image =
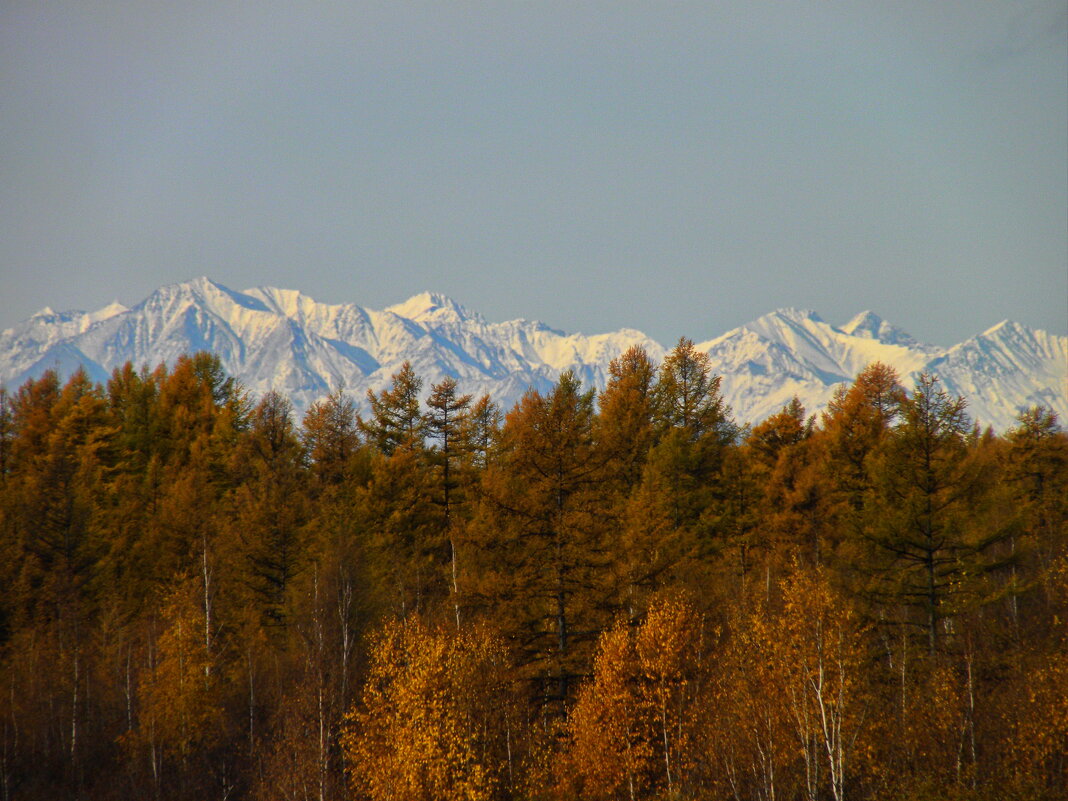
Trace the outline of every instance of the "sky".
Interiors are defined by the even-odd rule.
[[[443,292],[491,320],[538,319],[571,333],[638,328],[662,342],[709,338],[779,307],[811,308],[836,325],[867,308],[930,344],[952,345],[1007,318],[1059,334],[1068,333],[1068,0],[962,0],[663,2],[522,0],[347,3],[259,0],[0,0],[0,329],[45,307],[94,309],[116,300],[132,306],[159,286],[205,274],[236,290],[266,285],[302,290],[318,300],[383,308],[424,290]]]

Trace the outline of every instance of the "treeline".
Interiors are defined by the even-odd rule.
[[[907,393],[884,365],[872,364],[815,419],[795,400],[751,430],[734,422],[705,356],[684,338],[659,366],[637,347],[612,363],[607,388],[596,397],[568,373],[547,393],[530,392],[506,414],[490,399],[462,395],[451,378],[427,389],[407,364],[370,401],[366,420],[340,391],[312,407],[298,426],[286,398],[270,392],[257,403],[205,353],[150,371],[127,365],[99,387],[80,372],[63,384],[50,372],[0,399],[0,801],[19,799],[772,799],[1062,799],[1068,788],[1068,439],[1049,410],[1032,408],[1004,436],[980,431],[932,376]]]

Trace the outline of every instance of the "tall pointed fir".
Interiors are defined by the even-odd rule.
[[[359,423],[368,443],[376,451],[371,463],[370,479],[362,494],[362,513],[368,527],[368,565],[378,578],[376,582],[382,594],[381,602],[399,616],[415,613],[438,613],[443,600],[449,595],[444,556],[443,533],[437,521],[429,487],[430,477],[426,468],[426,424],[421,407],[420,394],[423,381],[406,361],[399,371],[393,374],[390,386],[378,393],[367,392],[372,417]]]
[[[530,390],[506,417],[499,460],[488,469],[483,484],[485,494],[479,545],[482,600],[515,644],[538,706],[561,719],[580,677],[588,672],[593,642],[605,620],[599,599],[603,597],[604,530],[607,519],[602,489],[603,465],[593,441],[593,394],[583,391],[575,375],[566,371],[547,395]]]
[[[471,394],[459,395],[455,379],[447,377],[431,388],[431,393],[426,403],[428,410],[424,416],[424,425],[429,438],[434,442],[427,455],[434,477],[434,502],[441,511],[441,527],[447,544],[452,602],[456,627],[460,628],[461,618],[458,578],[458,532],[457,509],[464,500],[460,464],[470,449],[464,437],[469,428],[467,422],[470,412]]]
[[[711,580],[707,572],[713,554],[721,549],[736,520],[728,519],[723,471],[728,451],[740,434],[720,390],[721,377],[713,375],[708,355],[698,350],[690,339],[682,338],[660,366],[653,391],[653,446],[649,453],[639,494],[646,497],[642,525],[672,532],[678,552],[685,555],[674,568],[676,578],[692,585],[706,584]]]
[[[371,419],[360,421],[360,427],[370,443],[386,456],[390,456],[399,448],[422,448],[425,428],[420,408],[420,394],[423,383],[409,362],[405,361],[397,372],[392,375],[390,387],[377,393],[368,390],[367,399],[371,412]]]
[[[643,347],[634,346],[610,363],[608,382],[599,399],[595,428],[597,447],[604,462],[604,486],[612,522],[608,528],[607,555],[608,570],[612,572],[616,602],[627,609],[632,617],[637,614],[648,592],[656,587],[677,555],[665,540],[665,532],[647,512],[647,497],[636,497],[653,439],[653,390],[655,385],[656,369]]]
[[[233,497],[234,514],[232,524],[242,562],[240,571],[254,607],[259,610],[263,623],[270,628],[284,628],[289,622],[292,600],[291,593],[294,580],[305,565],[305,552],[302,531],[308,512],[302,481],[303,451],[292,420],[292,407],[288,400],[272,391],[266,394],[253,412],[251,427],[235,453],[235,470],[243,478]]]
[[[874,486],[867,514],[866,537],[870,546],[871,589],[874,599],[893,615],[895,607],[905,614],[902,620],[921,629],[929,654],[937,653],[951,628],[952,619],[961,609],[979,602],[980,577],[999,565],[991,547],[1007,535],[1006,530],[978,531],[968,521],[979,484],[974,462],[969,456],[968,438],[971,427],[962,397],[954,397],[938,386],[938,378],[925,374],[919,377],[915,390],[900,401],[900,420],[878,453],[871,457],[870,466]]]

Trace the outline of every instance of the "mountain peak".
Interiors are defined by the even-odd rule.
[[[981,336],[989,336],[997,334],[1007,329],[1011,331],[1015,331],[1021,328],[1020,324],[1014,322],[1008,319],[1005,319],[982,332]]]
[[[161,308],[176,303],[183,307],[191,303],[198,306],[205,306],[218,312],[236,306],[255,311],[268,311],[267,307],[260,298],[236,291],[206,276],[200,276],[189,280],[167,285],[158,289],[136,307]]]
[[[871,310],[865,310],[856,315],[840,329],[845,333],[857,337],[874,340],[886,344],[898,345],[912,347],[918,344],[914,338],[902,329],[892,325]]]
[[[149,297],[173,298],[187,296],[202,297],[217,286],[213,281],[205,276],[201,276],[187,280],[164,285],[155,290]]]
[[[129,311],[128,307],[116,300],[111,303],[93,312],[89,315],[94,322],[107,319],[123,313]]]
[[[886,324],[882,317],[870,310],[864,310],[854,316],[851,320],[841,327],[842,331],[848,334],[856,336],[868,336],[875,338],[873,335],[877,333],[882,326]]]
[[[772,340],[780,340],[789,331],[812,330],[814,323],[816,328],[827,325],[815,310],[791,307],[783,307],[775,310],[745,324],[741,328]]]
[[[405,318],[418,321],[459,322],[469,319],[471,315],[459,304],[451,298],[443,294],[425,291],[411,297],[402,303],[389,306],[384,310]]]
[[[216,291],[224,289],[219,283],[206,276],[202,275],[164,287],[166,289],[181,291],[187,291],[199,294]]]
[[[778,318],[796,322],[807,321],[824,322],[821,316],[815,311],[811,309],[794,307],[784,307],[775,310],[758,319]]]
[[[627,330],[589,336],[565,333],[533,321],[489,322],[442,293],[422,292],[381,312],[352,304],[322,304],[296,290],[261,288],[237,292],[203,276],[161,287],[130,310],[116,302],[92,313],[44,311],[14,328],[0,332],[0,383],[21,382],[56,364],[64,371],[82,365],[100,377],[129,360],[137,366],[171,363],[181,354],[205,349],[218,354],[225,368],[255,394],[275,389],[285,392],[299,410],[321,398],[329,389],[343,384],[354,399],[387,386],[396,367],[407,359],[429,386],[447,375],[458,379],[465,393],[488,394],[507,409],[531,386],[545,392],[562,370],[573,369],[591,389],[603,389],[611,361],[633,344],[642,344],[653,358],[662,358],[666,349],[637,332]],[[1018,408],[1042,402],[1068,420],[1068,398],[1063,391],[1068,339],[1006,321],[951,349],[919,345],[871,311],[862,312],[840,329],[826,322],[813,310],[786,306],[698,346],[709,355],[712,372],[722,377],[722,395],[742,422],[756,422],[776,412],[796,394],[809,411],[816,411],[872,361],[882,361],[897,370],[906,386],[919,371],[938,371],[948,390],[966,396],[976,418],[1000,428],[1011,426]]]

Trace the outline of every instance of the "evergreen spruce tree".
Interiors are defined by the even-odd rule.
[[[370,442],[383,454],[390,456],[399,448],[422,449],[425,435],[425,424],[420,408],[420,393],[423,382],[415,373],[410,363],[405,361],[399,371],[392,375],[390,387],[379,392],[368,391],[367,400],[371,410],[371,420],[360,421],[360,427]]]
[[[304,449],[319,490],[340,485],[349,475],[360,444],[355,406],[340,387],[324,399],[313,404],[304,415],[302,437]]]
[[[968,454],[968,438],[971,427],[962,397],[953,397],[939,387],[937,378],[926,374],[919,377],[915,390],[900,402],[900,420],[870,464],[875,488],[869,506],[866,533],[875,562],[873,594],[881,603],[900,606],[906,613],[905,621],[922,629],[929,654],[938,652],[952,617],[969,604],[976,603],[977,578],[997,565],[990,548],[1007,535],[1005,531],[982,532],[978,537],[969,522],[979,478]]]
[[[653,394],[656,376],[655,367],[642,346],[633,346],[609,364],[607,385],[599,397],[596,430],[598,445],[605,454],[607,479],[617,485],[621,494],[626,495],[640,482],[642,472],[653,438]]]
[[[603,597],[605,504],[601,489],[603,466],[593,442],[593,393],[582,391],[577,377],[566,371],[548,396],[530,390],[505,419],[499,463],[488,469],[484,485],[485,499],[480,546],[483,597],[489,610],[516,644],[539,706],[550,705],[561,718],[579,677],[588,671],[592,645],[605,619],[598,597]]]
[[[456,381],[449,376],[431,388],[431,394],[427,401],[428,410],[424,417],[424,424],[429,438],[435,443],[426,454],[434,476],[434,502],[441,509],[441,528],[448,545],[448,558],[450,578],[450,587],[457,629],[460,625],[460,607],[458,577],[458,531],[457,510],[464,500],[461,464],[470,448],[465,439],[471,400],[471,395],[458,395]]]
[[[292,421],[289,401],[273,391],[266,394],[253,412],[251,427],[235,453],[236,461],[235,469],[243,478],[232,499],[234,514],[231,525],[243,559],[241,570],[247,588],[265,623],[282,626],[288,623],[293,581],[306,564],[302,530],[307,517],[301,470],[303,451]]]

